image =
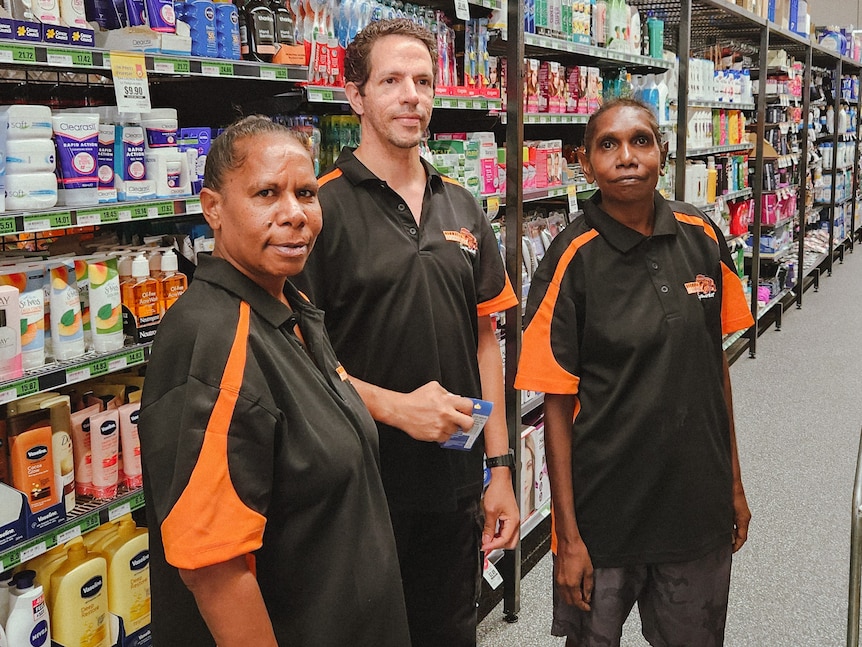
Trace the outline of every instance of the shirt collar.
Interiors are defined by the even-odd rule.
[[[647,237],[614,219],[599,206],[601,199],[601,191],[597,191],[584,205],[584,212],[587,223],[593,228],[611,245],[623,253],[629,252]],[[677,224],[670,205],[659,192],[654,191],[655,221],[652,237],[661,236],[672,236],[677,234]]]
[[[237,269],[225,259],[201,253],[198,257],[198,265],[194,275],[194,280],[201,280],[217,286],[231,293],[249,304],[252,310],[274,327],[282,327],[291,317],[291,311],[256,283]],[[310,303],[306,297],[295,288],[288,279],[284,288],[284,293],[294,311],[301,316],[316,316],[319,311]]]
[[[381,183],[384,182],[365,166],[354,154],[355,148],[345,147],[340,154],[335,165],[352,184],[357,185],[367,182]],[[435,188],[442,183],[442,177],[435,167],[420,156],[420,160],[424,167],[428,178],[433,188]]]

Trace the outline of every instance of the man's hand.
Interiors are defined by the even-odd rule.
[[[497,549],[512,549],[517,545],[520,522],[519,509],[513,493],[511,475],[508,467],[497,467],[492,469],[492,478],[483,498],[485,521],[482,536],[482,549],[485,553]]]
[[[590,611],[590,603],[594,585],[593,574],[593,568],[587,548],[580,538],[579,538],[570,543],[558,542],[555,564],[555,581],[566,603],[584,611]]]
[[[468,430],[473,426],[472,412],[473,408],[473,400],[447,392],[438,382],[433,381],[409,393],[401,394],[397,408],[393,410],[394,423],[390,423],[416,440],[430,442],[444,442],[459,429]]]

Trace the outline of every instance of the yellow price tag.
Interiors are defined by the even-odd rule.
[[[113,51],[110,54],[110,61],[118,110],[120,112],[148,112],[151,108],[147,73],[144,55],[140,53]]]
[[[489,220],[494,219],[498,215],[500,206],[500,200],[499,196],[489,196],[487,199],[487,209],[486,213]]]

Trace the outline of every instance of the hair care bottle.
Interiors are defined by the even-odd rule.
[[[105,558],[96,553],[89,553],[83,543],[70,542],[65,563],[52,574],[50,589],[50,606],[52,610],[53,639],[61,645],[69,646],[86,645],[90,647],[110,647],[110,638],[108,627],[107,592],[106,588],[107,570]]]
[[[12,580],[14,585],[10,590],[10,611],[6,626],[7,638],[11,645],[20,645],[30,647],[49,644],[51,635],[48,609],[45,601],[43,588],[35,582],[36,573],[32,570],[25,570],[17,573]]]
[[[115,535],[100,546],[100,551],[107,560],[108,575],[107,579],[109,611],[121,618],[127,635],[142,629],[150,623],[150,606],[149,551],[148,534],[146,528],[137,528],[133,519],[120,521]]]

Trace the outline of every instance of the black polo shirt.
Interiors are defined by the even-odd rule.
[[[139,420],[151,555],[153,644],[161,645],[213,645],[213,640],[176,568],[194,569],[250,555],[280,645],[318,647],[351,645],[405,647],[410,646],[395,545],[377,462],[377,435],[372,421],[357,393],[346,381],[324,331],[323,316],[288,283],[284,291],[299,320],[307,351],[293,333],[295,319],[290,310],[225,260],[203,256],[190,287],[160,323],[147,373]]]
[[[468,191],[423,161],[428,178],[418,226],[404,200],[358,160],[350,149],[344,149],[332,171],[322,177],[319,197],[324,216],[323,229],[298,284],[326,314],[326,325],[338,356],[350,375],[386,389],[409,392],[435,379],[451,392],[474,398],[482,395],[477,356],[477,318],[507,309],[518,303],[503,267],[495,236],[481,208]],[[402,431],[379,424],[383,481],[391,507],[403,509],[455,510],[456,498],[481,494],[483,445],[480,439],[469,452],[441,448],[435,443],[415,441]]]
[[[584,214],[557,236],[533,278],[528,300],[523,346],[516,387],[549,393],[577,395],[572,454],[575,503],[579,528],[596,567],[694,560],[731,539],[733,525],[731,456],[728,418],[722,386],[722,334],[749,327],[753,321],[723,236],[707,217],[689,204],[665,201],[656,191],[654,235],[646,237],[611,218],[598,205],[600,193],[584,204]]]

